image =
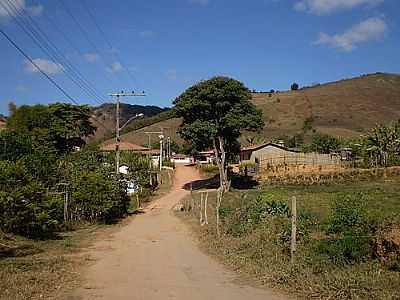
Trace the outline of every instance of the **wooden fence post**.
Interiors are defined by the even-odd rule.
[[[199,208],[200,216],[200,220],[199,220],[201,227],[203,224],[203,204],[204,200],[203,193],[202,191],[200,194],[200,208],[199,206],[200,210]]]
[[[290,247],[291,259],[292,264],[294,262],[294,258],[296,250],[296,241],[297,221],[297,201],[296,196],[293,196],[291,201],[292,207],[292,213],[291,224],[292,222],[291,231],[291,243]]]
[[[216,222],[217,236],[219,239],[220,235],[220,227],[219,229],[220,217],[219,215],[220,211],[220,205],[222,196],[222,192],[221,188],[218,188],[217,192],[216,209]]]
[[[189,205],[190,207],[191,203],[195,202],[193,200],[193,185],[191,181],[190,186],[190,191],[191,199],[188,199],[187,202],[186,211],[189,212]]]
[[[207,207],[208,205],[208,190],[205,196],[204,205],[204,212],[205,224],[208,225]]]

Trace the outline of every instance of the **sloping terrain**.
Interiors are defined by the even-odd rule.
[[[291,136],[302,131],[306,124],[310,128],[307,133],[311,134],[319,132],[341,137],[355,137],[380,123],[386,123],[400,119],[400,76],[396,75],[377,73],[356,78],[344,80],[303,89],[298,91],[293,91],[274,93],[253,93],[253,101],[263,113],[266,126],[262,132],[263,136],[268,140],[285,136]],[[178,143],[182,141],[177,136],[176,131],[180,124],[179,119],[171,119],[122,135],[123,140],[141,145],[147,143],[148,138],[143,132],[152,131],[160,131],[161,127],[166,128],[165,133]]]
[[[6,126],[6,118],[2,115],[0,113],[0,130],[4,129]]]
[[[115,132],[115,125],[116,115],[115,113],[116,105],[112,103],[106,103],[102,105],[93,109],[93,113],[92,118],[94,125],[98,128],[92,140],[100,140],[104,138],[111,137]],[[161,108],[157,106],[153,106],[133,105],[124,103],[120,103],[120,118],[121,126],[130,118],[140,113],[144,114],[144,118],[141,118],[140,122],[146,122],[150,118],[161,115],[169,110],[169,108]],[[137,129],[134,126],[133,129]],[[157,118],[154,119],[157,121]],[[102,127],[100,123],[103,125]]]
[[[127,141],[139,145],[143,145],[147,146],[149,142],[149,135],[150,135],[150,143],[153,144],[159,140],[158,135],[159,137],[159,132],[164,132],[164,135],[172,138],[170,139],[180,144],[184,142],[177,133],[181,120],[177,118],[173,118],[160,122],[156,123],[152,125],[142,128],[138,130],[132,131],[122,135],[121,138],[123,141]],[[105,143],[113,142],[115,140],[111,139],[110,141],[106,141]],[[147,134],[145,132],[153,132],[153,134]]]
[[[356,136],[379,123],[387,123],[394,120],[400,119],[400,75],[375,74],[352,79],[335,82],[301,90],[274,94],[270,95],[265,93],[253,95],[253,101],[263,111],[266,125],[262,135],[268,138],[276,138],[283,135],[292,135],[302,130],[307,119],[311,126],[315,131],[342,137]]]

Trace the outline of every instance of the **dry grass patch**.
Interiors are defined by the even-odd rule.
[[[396,300],[400,299],[400,268],[397,268],[400,257],[395,260],[384,260],[374,255],[373,250],[374,236],[379,236],[379,231],[368,232],[367,240],[363,239],[363,231],[342,232],[330,234],[328,227],[332,219],[335,202],[342,194],[355,196],[362,192],[361,204],[366,208],[364,220],[380,221],[387,220],[381,223],[397,224],[400,222],[400,176],[387,179],[317,186],[265,186],[250,190],[236,190],[227,194],[222,205],[222,236],[218,239],[216,235],[215,220],[215,194],[210,192],[209,203],[209,225],[200,227],[197,212],[179,213],[198,236],[202,248],[232,269],[253,279],[252,284],[262,285],[285,292],[301,299],[385,299]],[[298,197],[299,226],[298,247],[294,264],[290,263],[289,249],[290,221],[284,209],[292,195]],[[265,217],[263,209],[259,209],[258,202],[253,202],[262,193],[279,204],[272,207],[279,213],[270,213]],[[367,227],[372,227],[376,224],[367,222]],[[363,230],[365,223],[356,225]]]

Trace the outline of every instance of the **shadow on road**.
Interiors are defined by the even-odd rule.
[[[217,173],[216,175],[207,179],[196,180],[185,184],[183,187],[186,191],[191,189],[193,190],[210,189],[218,189],[220,185],[219,176]],[[255,188],[260,184],[250,176],[244,176],[236,174],[232,174],[230,177],[231,183],[231,187],[235,189],[242,190],[246,190]]]

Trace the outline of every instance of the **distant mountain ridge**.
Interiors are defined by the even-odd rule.
[[[108,137],[112,135],[115,131],[116,111],[116,103],[106,103],[99,106],[93,108],[92,119],[95,119],[94,124],[97,128],[96,135],[92,138],[95,140],[100,140],[108,136]],[[132,117],[141,113],[145,115],[139,120],[143,122],[155,116],[158,116],[169,111],[171,108],[162,108],[157,106],[149,105],[136,105],[121,103],[120,106],[120,122],[121,126]],[[130,127],[132,129],[136,129],[136,127]],[[149,125],[146,122],[144,126]],[[104,127],[99,125],[100,122]],[[105,130],[105,126],[108,130]]]
[[[263,111],[263,115],[266,126],[260,134],[268,141],[286,136],[291,136],[306,131],[306,135],[312,135],[318,133],[322,133],[345,138],[356,137],[378,124],[384,124],[400,119],[400,75],[381,73],[377,73],[313,86],[294,91],[290,91],[271,93],[266,92],[262,93],[258,92],[252,94],[252,102]],[[146,144],[148,138],[145,131],[158,131],[163,127],[168,136],[178,143],[183,142],[176,133],[182,120],[175,118],[171,117],[127,133],[121,136],[122,140],[141,145]]]

